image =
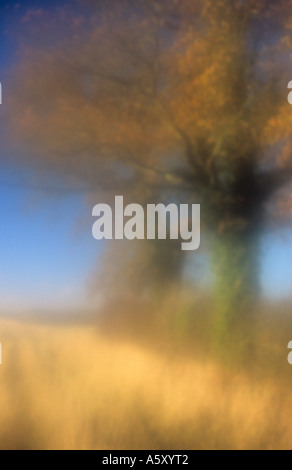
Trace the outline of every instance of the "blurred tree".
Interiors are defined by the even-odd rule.
[[[103,0],[87,0],[75,11],[30,11],[23,20],[19,62],[11,73],[10,120],[12,131],[8,138],[16,143],[19,153],[24,148],[27,159],[44,168],[56,169],[76,185],[92,192],[92,202],[96,203],[97,190],[104,190],[109,195],[122,193],[135,202],[174,200],[201,203],[204,231],[208,234],[214,271],[218,328],[226,332],[235,318],[248,310],[258,291],[258,239],[265,222],[272,198],[291,178],[291,110],[287,102],[287,85],[291,68],[291,0],[272,2],[261,0],[123,0],[107,2]],[[157,256],[148,259],[157,280],[180,271],[177,264],[170,261],[171,251],[166,250],[158,262]],[[160,272],[154,271],[153,258]],[[283,208],[284,193],[280,193]]]

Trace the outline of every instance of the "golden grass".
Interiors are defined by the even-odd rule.
[[[227,370],[210,359],[204,361],[185,355],[162,355],[130,342],[120,342],[106,337],[91,327],[52,326],[0,320],[0,338],[3,349],[3,364],[0,368],[1,393],[0,398],[0,449],[158,449],[292,449],[292,424],[291,419],[292,399],[290,390],[273,377],[260,378],[249,376],[245,373]],[[288,372],[292,376],[292,368]]]

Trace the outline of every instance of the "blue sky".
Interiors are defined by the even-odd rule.
[[[91,215],[90,208],[81,195],[70,194],[57,198],[41,192],[23,187],[4,185],[4,181],[12,181],[11,171],[6,172],[2,170],[0,189],[0,209],[1,219],[0,242],[0,296],[3,304],[8,308],[28,307],[32,306],[45,308],[49,303],[52,308],[66,308],[82,306],[87,303],[87,284],[90,273],[95,269],[101,249],[101,243],[94,240],[91,234]]]
[[[287,229],[283,229],[276,232],[268,233],[262,237],[261,250],[261,281],[264,294],[268,297],[280,299],[292,296],[292,231]]]
[[[14,185],[13,173],[0,145],[1,176],[0,181],[0,211],[1,219],[0,242],[0,295],[2,308],[7,309],[36,307],[45,308],[48,304],[55,308],[68,308],[81,306],[87,303],[87,286],[90,275],[96,268],[102,249],[102,244],[93,239],[91,232],[91,209],[84,199],[84,195],[67,194],[61,198],[48,197],[40,192],[24,186]],[[261,274],[262,287],[265,295],[281,299],[292,294],[292,231],[265,234],[262,241]],[[0,6],[0,74],[15,57],[15,48],[13,41],[4,34],[3,18],[8,18],[1,13],[13,11],[13,3],[2,2]],[[20,6],[16,10],[18,15],[24,7],[47,5],[47,2],[35,1],[17,2]],[[3,91],[5,107],[5,86]]]

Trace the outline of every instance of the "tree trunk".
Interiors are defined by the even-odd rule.
[[[214,328],[215,340],[217,344],[222,350],[230,352],[230,348],[245,348],[249,344],[252,318],[252,312],[259,293],[258,237],[254,234],[233,233],[229,234],[218,235],[213,240],[211,252],[214,280]]]

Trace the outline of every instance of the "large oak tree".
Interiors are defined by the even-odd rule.
[[[106,191],[110,198],[114,194],[122,194],[136,202],[186,201],[201,204],[203,236],[209,240],[209,248],[214,272],[218,320],[224,329],[239,312],[248,311],[250,302],[258,291],[258,240],[271,209],[287,210],[289,191],[283,191],[291,177],[291,136],[292,110],[287,101],[287,84],[292,77],[291,56],[292,1],[288,0],[273,2],[258,0],[126,0],[112,1],[94,0],[81,3],[79,7],[70,11],[65,7],[53,12],[41,10],[27,12],[19,28],[21,43],[18,62],[11,72],[9,121],[12,129],[10,137],[27,163],[56,171],[73,184],[88,191]],[[165,255],[151,257],[150,269],[159,280],[168,274],[171,278],[180,270],[177,251],[170,248]],[[170,252],[177,260],[170,263]]]

